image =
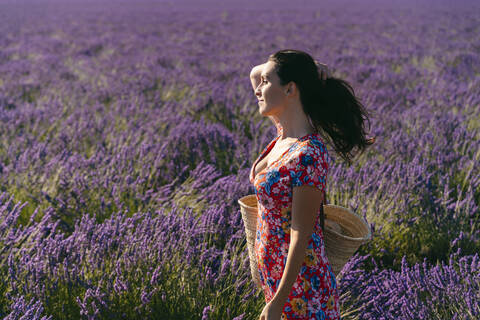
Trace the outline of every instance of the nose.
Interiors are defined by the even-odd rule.
[[[261,98],[261,91],[258,89],[256,89],[255,92],[256,97],[259,99]]]

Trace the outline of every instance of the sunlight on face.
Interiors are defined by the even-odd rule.
[[[286,98],[284,90],[284,87],[279,84],[280,80],[275,70],[275,63],[269,60],[265,65],[262,71],[261,76],[261,81],[255,91],[256,96],[259,100],[259,112],[264,116],[272,115],[277,114],[286,106]]]

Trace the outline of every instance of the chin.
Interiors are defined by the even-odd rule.
[[[267,111],[261,108],[260,107],[259,113],[263,116],[268,116]]]
[[[270,116],[274,114],[273,112],[272,114],[272,109],[265,108],[261,108],[260,107],[259,112],[261,115],[267,117],[265,116]]]

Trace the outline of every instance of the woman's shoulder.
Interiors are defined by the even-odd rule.
[[[323,154],[327,154],[328,156],[328,152],[326,146],[326,145],[321,137],[317,134],[314,134],[310,139],[306,140],[306,148],[308,148],[315,151],[316,153]]]
[[[328,164],[330,159],[325,144],[322,139],[314,135],[308,139],[298,142],[297,146],[290,156],[288,163],[307,165],[313,163],[320,163],[324,162]]]
[[[297,151],[300,154],[314,154],[321,155],[327,153],[327,149],[325,144],[321,137],[317,134],[313,134],[307,139],[298,142],[298,146]]]

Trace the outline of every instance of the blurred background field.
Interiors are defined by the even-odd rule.
[[[327,202],[347,207],[366,218],[372,227],[373,240],[360,248],[338,277],[343,319],[480,319],[480,39],[480,4],[474,1],[313,1],[214,2],[161,1],[157,2],[99,1],[29,1],[0,3],[0,276],[0,317],[14,319],[257,319],[266,302],[251,280],[245,237],[237,199],[255,192],[247,177],[252,163],[277,131],[271,122],[260,115],[248,75],[252,67],[265,62],[269,54],[284,48],[302,49],[329,66],[335,76],[349,81],[365,107],[372,113],[370,132],[377,142],[348,167],[327,147],[335,161],[327,180]]]

